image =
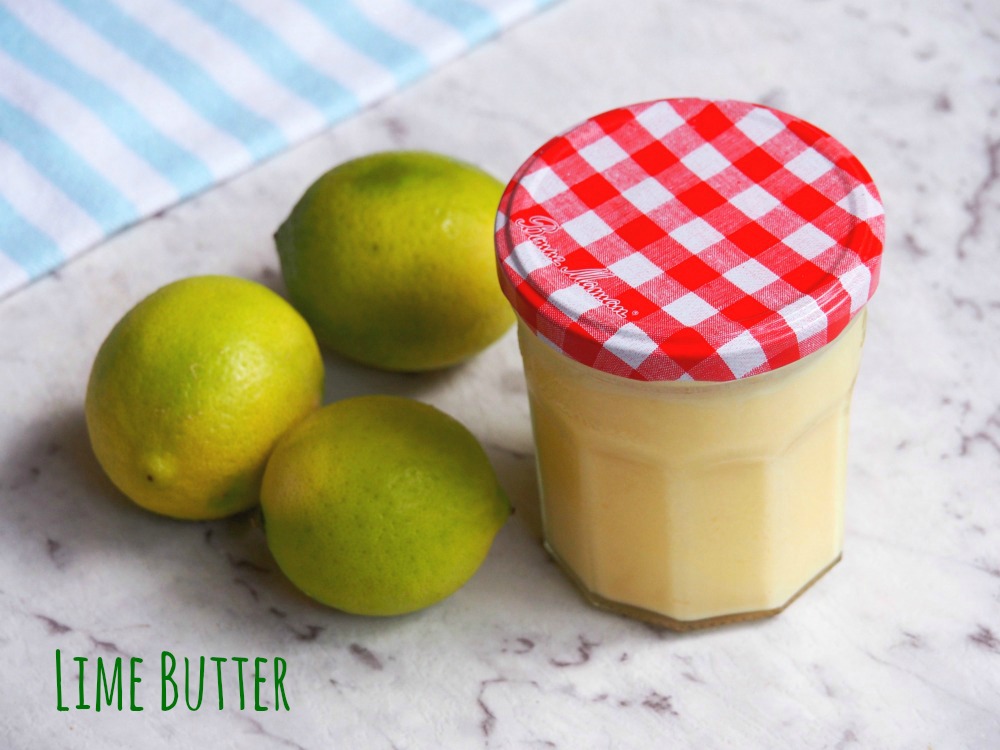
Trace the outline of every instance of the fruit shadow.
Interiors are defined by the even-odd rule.
[[[411,616],[387,619],[359,617],[324,606],[297,590],[281,572],[268,549],[259,508],[216,521],[180,521],[161,516],[140,508],[123,495],[106,476],[92,452],[82,408],[71,408],[54,412],[23,429],[23,440],[0,460],[0,517],[7,533],[19,540],[16,554],[7,555],[8,571],[30,589],[49,585],[55,575],[66,584],[70,577],[83,578],[100,566],[100,580],[108,589],[89,592],[95,601],[111,595],[119,588],[115,570],[158,568],[149,581],[177,608],[185,610],[191,633],[217,632],[219,619],[232,618],[240,637],[260,638],[264,642],[305,644],[353,633],[367,635],[404,626]],[[46,614],[54,623],[74,622],[79,616],[48,601]],[[141,598],[135,609],[114,614],[111,620],[152,618],[152,613],[144,613]],[[144,638],[173,637],[177,634],[157,632],[162,625],[151,621]],[[104,622],[112,630],[120,623]],[[121,580],[133,578],[126,571]]]
[[[108,575],[101,577],[113,587],[115,566],[146,566],[155,560],[176,559],[180,579],[204,562],[191,554],[202,539],[209,541],[226,528],[226,536],[239,536],[238,529],[249,529],[253,520],[249,512],[220,521],[196,522],[171,519],[145,510],[128,499],[108,478],[92,452],[82,406],[55,411],[23,429],[23,440],[0,461],[0,512],[4,526],[16,530],[20,551],[12,560],[23,565],[22,574],[29,580],[58,572],[76,576],[94,566],[106,566]],[[252,557],[262,557],[250,537],[247,542]],[[46,557],[55,570],[37,567],[40,557]],[[237,559],[250,559],[243,552]],[[33,554],[30,545],[38,546]]]
[[[324,405],[356,396],[384,394],[418,398],[432,391],[446,386],[461,374],[466,365],[460,364],[445,369],[426,372],[391,372],[369,367],[349,359],[325,347],[320,347],[326,371]],[[277,293],[287,300],[288,294],[279,268],[275,265],[266,265],[250,278]]]
[[[82,407],[54,411],[22,429],[21,438],[0,464],[0,487],[3,491],[3,523],[17,528],[21,539],[39,538],[51,550],[59,550],[66,545],[57,537],[68,535],[85,540],[91,532],[123,518],[140,522],[146,514],[127,500],[107,478],[92,453]],[[117,539],[120,544],[129,545],[129,539]]]
[[[446,369],[420,373],[392,372],[371,368],[324,349],[323,355],[326,372],[324,404],[364,395],[395,395],[419,400],[427,394],[445,388],[460,376],[466,365],[460,364]]]
[[[264,518],[258,507],[246,513],[223,520],[204,523],[203,539],[210,556],[219,559],[214,575],[215,584],[213,595],[223,599],[227,608],[238,624],[241,637],[294,649],[308,649],[311,643],[337,646],[346,638],[372,634],[401,627],[406,618],[376,618],[356,616],[324,605],[304,594],[283,574],[267,546]],[[206,592],[194,589],[191,593],[191,609],[205,607]]]
[[[510,521],[522,532],[539,544],[542,540],[542,525],[539,493],[536,475],[536,461],[533,447],[529,438],[524,444],[513,447],[484,442],[483,446],[511,506],[512,514]]]

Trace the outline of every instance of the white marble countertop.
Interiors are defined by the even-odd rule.
[[[363,114],[225,184],[111,239],[61,270],[0,302],[0,748],[529,748],[1000,748],[1000,346],[1000,7],[992,0],[865,3],[853,0],[702,0],[698,2],[567,0]],[[211,272],[241,275],[281,288],[270,235],[306,186],[323,170],[351,156],[387,147],[430,148],[476,162],[505,179],[544,139],[593,113],[634,101],[681,95],[759,100],[802,116],[836,135],[863,159],[883,192],[889,231],[881,287],[871,305],[869,335],[854,404],[845,561],[778,619],[679,636],[589,608],[546,556],[524,522],[508,523],[479,574],[455,596],[420,614],[385,620],[348,616],[309,602],[282,578],[248,517],[204,524],[171,522],[141,511],[118,496],[91,457],[80,407],[96,348],[117,318],[141,297],[176,277]],[[486,445],[510,493],[525,505],[536,494],[528,410],[515,339],[509,335],[473,362],[442,374],[404,377],[377,373],[328,357],[328,399],[366,392],[397,392],[432,402],[465,422]],[[178,656],[283,657],[289,712],[238,710],[228,672],[226,708],[218,711],[212,691],[200,711],[159,709],[159,658],[164,649]],[[55,649],[72,670],[72,657],[140,657],[139,711],[56,711]]]

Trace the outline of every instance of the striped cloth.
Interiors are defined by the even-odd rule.
[[[0,296],[23,285],[120,229],[219,182],[394,91],[546,5],[553,0],[0,0]]]

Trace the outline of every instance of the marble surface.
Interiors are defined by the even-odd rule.
[[[567,0],[380,105],[238,178],[110,240],[68,266],[0,303],[0,748],[531,748],[1000,748],[1000,205],[1000,7],[992,0],[864,3],[857,0],[679,2]],[[208,271],[246,276],[281,289],[270,234],[305,187],[324,169],[356,154],[392,147],[431,148],[477,162],[504,179],[544,139],[593,113],[629,102],[678,95],[751,99],[778,106],[821,125],[854,150],[873,173],[886,203],[889,232],[881,287],[871,305],[867,347],[854,402],[845,557],[842,564],[777,619],[683,636],[590,609],[545,555],[525,522],[508,523],[479,574],[453,598],[416,615],[384,620],[347,616],[307,601],[282,578],[249,517],[204,524],[173,523],[138,510],[116,494],[91,457],[80,412],[86,379],[95,351],[115,320],[140,297],[174,278]],[[536,493],[528,410],[515,342],[510,334],[476,360],[446,373],[416,377],[384,375],[328,357],[330,399],[367,392],[397,392],[429,401],[464,421],[485,444],[510,493],[529,506]],[[202,710],[159,710],[159,657],[164,649],[178,656],[283,657],[289,712],[241,710],[233,706],[235,671],[226,673],[226,708],[218,711],[211,691]],[[56,711],[55,649],[61,650],[71,706],[73,656],[142,658],[138,699],[145,711]]]

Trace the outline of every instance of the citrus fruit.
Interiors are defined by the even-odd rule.
[[[320,602],[351,613],[370,615],[397,615],[432,605],[459,589],[477,570],[511,510],[489,462],[475,437],[457,421],[433,407],[413,400],[389,396],[361,396],[326,405],[280,439],[267,465],[260,499],[268,545],[280,568],[299,589]]]
[[[316,340],[306,322],[283,298],[257,283],[230,277],[202,275],[171,283],[142,300],[116,324],[98,351],[87,387],[85,414],[90,439],[98,461],[115,485],[137,504],[155,512],[181,519],[206,519],[226,516],[257,504],[259,484],[269,451],[279,436],[320,405],[323,388],[323,365]]]
[[[348,161],[323,175],[307,190],[275,235],[282,272],[292,302],[311,324],[322,344],[347,357],[373,367],[398,371],[422,371],[450,366],[475,354],[499,338],[513,322],[513,314],[497,282],[492,229],[504,185],[474,166],[437,154],[422,152],[383,152]]]

